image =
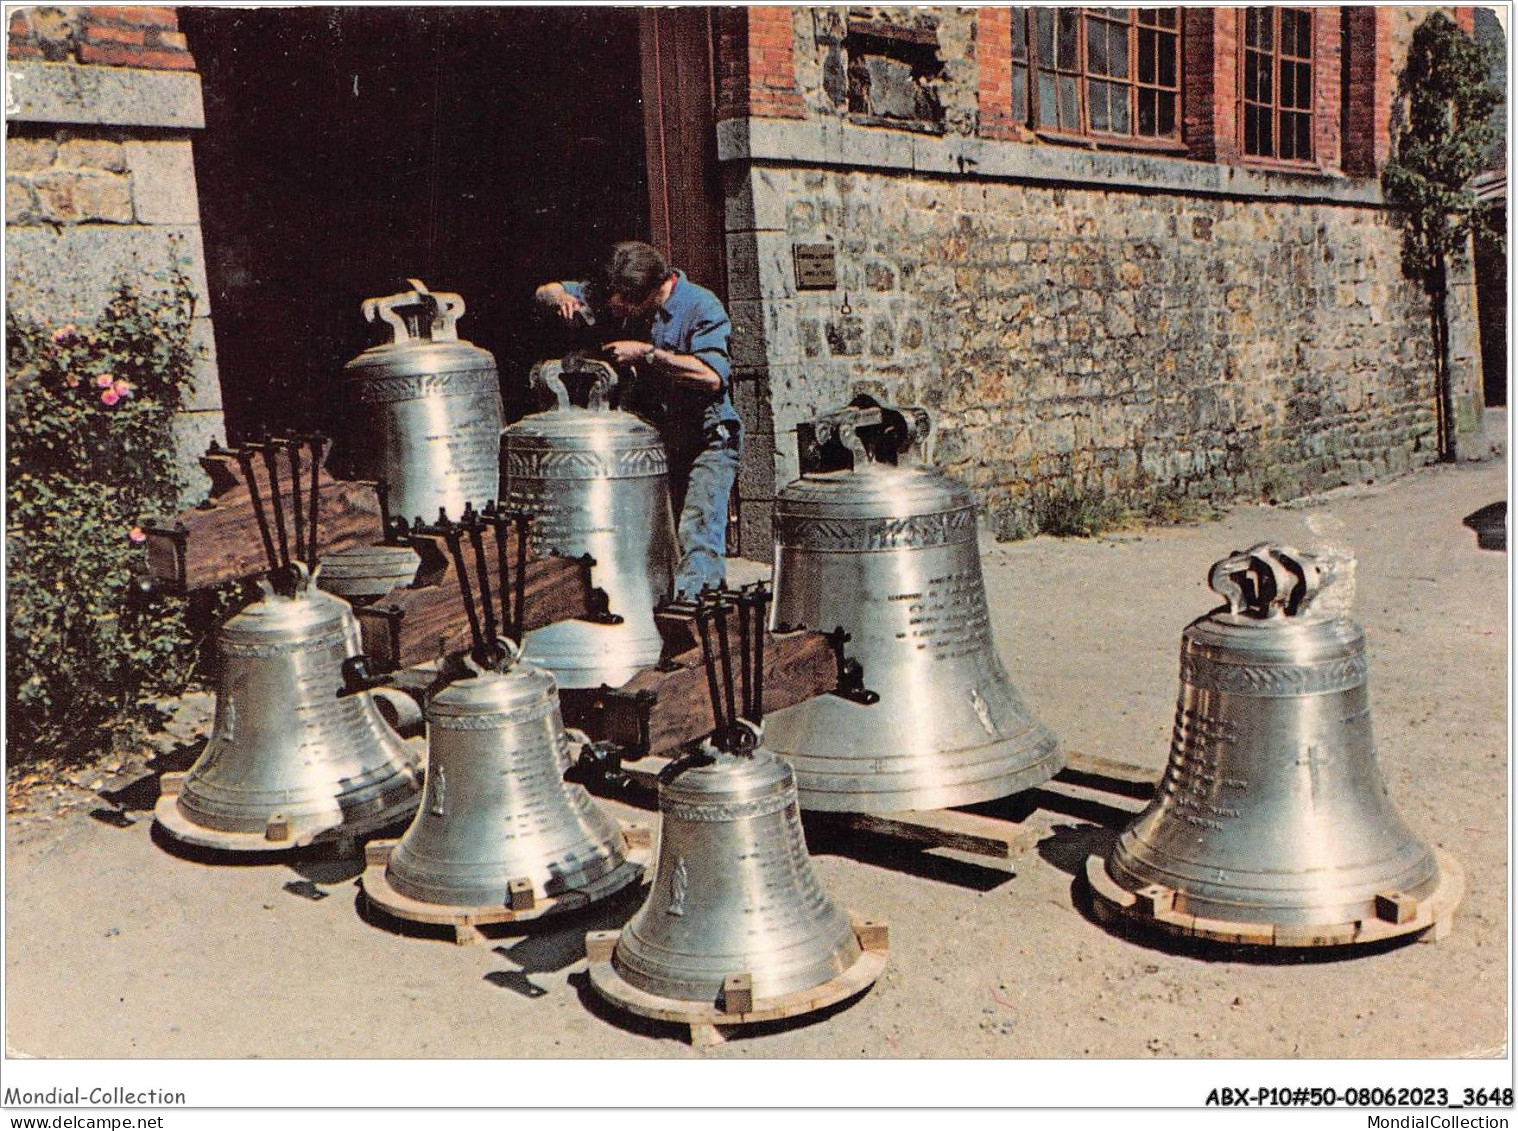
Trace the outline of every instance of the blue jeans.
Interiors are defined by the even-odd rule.
[[[680,509],[677,532],[681,556],[674,580],[675,598],[695,598],[703,588],[716,588],[725,581],[725,556],[729,498],[739,469],[741,449],[741,435],[735,421],[732,425],[707,430],[705,444],[691,463]]]

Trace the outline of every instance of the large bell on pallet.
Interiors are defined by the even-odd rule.
[[[892,410],[862,396],[849,407],[802,428],[802,477],[785,488],[775,503],[774,626],[843,627],[878,704],[866,705],[829,695],[774,713],[766,726],[766,745],[795,766],[802,809],[863,812],[940,808],[985,801],[1039,784],[1056,774],[1063,762],[1054,736],[1030,715],[1000,662],[992,638],[977,543],[974,498],[964,485],[910,459],[927,446],[932,425],[922,409]]]
[[[660,827],[657,871],[648,899],[620,933],[594,932],[586,938],[592,985],[605,998],[639,1015],[688,1024],[694,1036],[717,1026],[796,1016],[842,1000],[870,986],[884,967],[888,939],[884,925],[854,920],[828,896],[815,875],[804,839],[793,770],[759,743],[760,730],[753,722],[733,721],[731,671],[723,628],[723,672],[728,691],[725,709],[717,690],[711,647],[702,625],[717,731],[699,750],[670,764],[659,776]],[[745,710],[756,718],[762,698],[745,688]],[[760,637],[762,613],[746,638]]]
[[[199,759],[186,774],[164,774],[155,819],[174,838],[193,845],[231,851],[264,851],[296,848],[320,840],[348,841],[410,815],[420,795],[421,743],[403,740],[383,719],[372,692],[346,694],[342,664],[359,650],[360,630],[349,603],[316,588],[319,509],[316,475],[327,446],[323,437],[312,437],[310,499],[303,505],[301,441],[274,440],[225,453],[238,461],[270,568],[259,600],[228,620],[216,640],[221,667],[212,737]],[[255,467],[254,453],[264,456],[264,488]],[[288,456],[288,469],[280,471],[280,452]],[[293,523],[293,548],[286,517]]]
[[[451,657],[438,687],[427,696],[428,772],[425,795],[411,826],[397,842],[371,842],[363,885],[368,900],[401,919],[454,925],[460,942],[474,940],[474,926],[536,918],[555,910],[572,910],[609,896],[642,877],[643,854],[630,852],[622,830],[580,785],[565,781],[573,741],[562,726],[556,683],[551,675],[520,660],[518,645],[495,637],[498,599],[504,615],[506,593],[491,594],[481,528],[509,520],[493,512],[423,530],[446,537],[471,621],[472,653]],[[460,535],[469,533],[476,566],[470,582]]]
[[[1089,858],[1087,872],[1098,912],[1173,933],[1229,942],[1281,946],[1316,946],[1366,942],[1436,927],[1442,933],[1464,888],[1457,864],[1409,830],[1389,798],[1372,739],[1364,633],[1347,615],[1353,559],[1315,555],[1263,544],[1216,563],[1208,582],[1228,602],[1185,628],[1181,648],[1180,690],[1169,762],[1154,801],[1120,836],[1107,860]]]
[[[357,621],[347,602],[314,588],[304,564],[288,566],[294,579],[285,593],[262,581],[263,597],[226,622],[217,636],[220,672],[212,736],[200,758],[182,778],[167,775],[154,816],[176,840],[222,850],[264,851],[298,847],[319,840],[354,837],[402,819],[414,810],[420,793],[421,743],[402,740],[385,722],[370,693],[343,695],[342,664],[361,647]]]
[[[576,689],[619,685],[660,658],[662,641],[653,621],[654,606],[670,595],[676,553],[666,454],[657,430],[633,414],[610,407],[618,377],[610,365],[589,359],[570,358],[542,363],[533,369],[531,383],[553,395],[557,407],[524,418],[502,432],[500,495],[503,505],[534,515],[533,542],[535,552],[593,556],[592,582],[607,593],[610,612],[621,618],[618,624],[569,619],[528,633],[523,643],[530,660],[554,674],[561,688]],[[564,378],[589,386],[586,408],[572,403]]]

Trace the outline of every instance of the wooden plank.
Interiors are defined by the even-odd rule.
[[[668,669],[648,668],[605,697],[604,735],[596,736],[633,750],[640,746],[642,708],[639,694],[655,696],[649,710],[647,754],[666,753],[712,732],[715,725],[707,677],[699,648],[677,655]],[[804,631],[766,636],[764,659],[764,709],[767,714],[828,692],[837,687],[837,663],[835,649],[826,634]],[[733,658],[735,697],[741,711],[741,665]]]
[[[890,837],[904,842],[949,849],[997,859],[1009,859],[1016,853],[1026,850],[1029,835],[1018,826],[990,817],[953,810],[926,810],[879,814],[807,812],[807,820],[823,821],[846,828]]]
[[[225,459],[207,460],[218,469],[215,479],[227,487],[205,504],[179,513],[171,522],[144,525],[149,576],[155,585],[171,593],[186,593],[256,576],[270,568],[249,488],[241,481],[240,469]],[[323,470],[319,475],[318,556],[380,541],[385,533],[376,488],[373,483],[335,480]],[[286,467],[278,477],[283,487],[287,541],[292,559],[298,558]],[[264,513],[269,517],[271,538],[278,547],[266,475],[257,476]],[[309,523],[309,479],[302,475],[302,512]]]
[[[470,647],[469,619],[451,567],[436,583],[419,588],[398,588],[368,607],[356,609],[360,625],[364,653],[371,658],[378,673],[435,661],[445,653]],[[590,567],[584,559],[550,556],[527,561],[523,614],[526,632],[563,620],[589,616],[596,612],[600,599],[590,580]],[[499,579],[493,546],[486,556],[492,594],[499,594]],[[465,565],[472,572],[474,565],[471,550]]]
[[[1065,749],[1065,766],[1056,776],[1055,780],[1147,801],[1155,796],[1159,773],[1146,768]]]

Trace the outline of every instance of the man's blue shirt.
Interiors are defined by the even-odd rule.
[[[614,322],[605,329],[611,340],[624,333],[640,340],[645,336],[655,347],[676,353],[697,356],[721,378],[721,392],[709,393],[683,385],[672,385],[654,411],[662,410],[670,427],[698,416],[703,432],[723,423],[736,423],[740,420],[732,404],[730,392],[731,364],[729,350],[731,322],[718,297],[709,290],[689,281],[684,271],[676,271],[677,281],[667,300],[654,313],[651,326],[627,325],[618,330]],[[570,294],[585,302],[584,282],[561,283]]]

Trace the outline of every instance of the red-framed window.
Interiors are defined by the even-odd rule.
[[[1241,138],[1243,155],[1292,162],[1314,161],[1314,12],[1310,9],[1271,7],[1245,9],[1241,48]]]

